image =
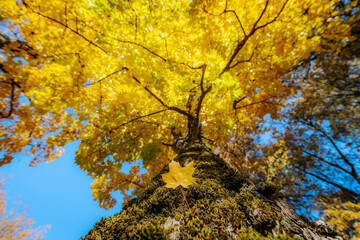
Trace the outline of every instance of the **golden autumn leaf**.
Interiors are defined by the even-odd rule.
[[[191,185],[199,179],[192,177],[193,174],[195,169],[194,166],[194,162],[190,162],[189,164],[184,167],[181,167],[179,163],[174,161],[171,161],[169,165],[170,170],[168,173],[162,174],[163,181],[168,184],[165,187],[174,189],[180,185],[186,188]]]

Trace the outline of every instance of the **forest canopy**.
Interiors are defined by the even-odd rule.
[[[206,1],[167,1],[59,0],[55,1],[33,0],[5,0],[1,2],[0,69],[0,114],[1,120],[0,144],[2,155],[0,165],[9,164],[18,153],[33,155],[32,166],[42,161],[52,161],[61,155],[66,144],[76,141],[81,142],[76,154],[76,162],[94,181],[92,185],[93,196],[103,208],[113,207],[116,202],[110,195],[114,190],[126,195],[131,188],[134,196],[141,189],[180,151],[173,140],[183,138],[190,142],[203,142],[212,149],[223,149],[240,138],[262,133],[261,124],[265,123],[267,118],[279,119],[291,95],[296,93],[299,88],[288,83],[297,80],[295,70],[306,65],[312,57],[336,53],[356,39],[351,32],[351,17],[345,18],[337,7],[340,1],[286,0],[275,1],[269,0],[250,1],[246,0]],[[128,173],[121,171],[123,163],[130,163],[131,167]],[[231,160],[233,166],[242,166],[244,159]],[[347,6],[353,9],[357,6],[357,2],[351,2]],[[258,172],[260,163],[251,166]],[[288,154],[284,149],[275,154]]]

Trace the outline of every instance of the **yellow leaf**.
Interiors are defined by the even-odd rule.
[[[174,161],[171,161],[169,165],[170,170],[168,173],[162,174],[163,181],[168,184],[165,187],[174,189],[180,185],[186,188],[199,179],[192,177],[193,173],[195,169],[194,166],[194,162],[190,162],[187,166],[183,167],[181,167],[179,163]]]

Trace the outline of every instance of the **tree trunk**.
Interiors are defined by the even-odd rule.
[[[111,217],[101,219],[82,240],[141,239],[300,239],[323,240],[341,239],[334,230],[325,225],[319,226],[303,219],[298,216],[291,205],[284,200],[274,185],[262,182],[257,184],[252,183],[247,176],[233,169],[220,157],[212,153],[205,147],[201,148],[197,143],[194,148],[190,147],[180,153],[175,160],[183,166],[194,160],[195,170],[194,177],[200,178],[197,182],[185,189],[187,203],[184,202],[180,187],[174,190],[165,188],[160,174],[154,178],[151,184],[137,197],[124,206],[121,212]],[[167,165],[161,174],[169,171]]]

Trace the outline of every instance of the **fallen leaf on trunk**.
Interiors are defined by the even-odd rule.
[[[170,170],[168,173],[162,174],[163,181],[166,183],[165,187],[174,189],[180,185],[185,188],[186,188],[198,180],[197,178],[192,177],[193,174],[195,169],[194,166],[194,162],[190,162],[189,164],[184,167],[181,167],[179,163],[174,161],[173,161],[169,163],[169,166]]]

